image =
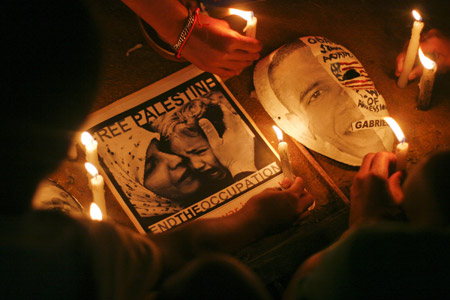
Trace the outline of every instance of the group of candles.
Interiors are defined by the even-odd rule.
[[[407,51],[402,72],[397,83],[400,88],[406,87],[408,80],[408,76],[414,65],[417,53],[424,67],[424,71],[420,80],[419,85],[418,107],[421,109],[428,109],[430,102],[431,92],[433,87],[434,79],[437,68],[435,62],[425,56],[419,46],[421,32],[424,26],[421,16],[417,11],[413,10],[413,15],[415,19],[411,33],[411,37]],[[83,131],[81,141],[86,150],[86,162],[85,166],[89,174],[90,180],[90,184],[93,194],[93,202],[90,209],[91,218],[101,220],[103,215],[106,217],[106,212],[103,177],[98,172],[96,166],[98,166],[97,143],[89,133]],[[401,129],[394,119],[386,117],[386,121],[392,129],[399,142],[396,147],[395,151],[397,158],[397,170],[405,170],[409,145],[405,141],[405,137]],[[283,141],[283,136],[282,132],[277,126],[273,126],[279,141],[278,147],[278,151],[280,158],[281,168],[285,178],[289,178],[291,181],[295,178],[292,168],[287,143]],[[229,13],[234,15],[238,15],[247,21],[247,24],[243,31],[250,37],[256,38],[256,31],[257,19],[252,11],[246,11],[230,8]]]
[[[413,10],[412,13],[415,19],[411,32],[411,36],[407,50],[403,69],[397,83],[398,87],[403,88],[408,84],[408,77],[414,65],[417,54],[424,68],[422,75],[419,82],[419,94],[417,99],[418,109],[429,109],[431,94],[437,69],[437,64],[432,60],[424,55],[419,45],[420,41],[420,35],[424,25],[422,18],[416,10]],[[397,157],[396,170],[405,170],[406,166],[409,147],[402,130],[395,120],[389,117],[384,117],[385,120],[391,128],[396,136],[398,141],[395,151]],[[285,178],[294,178],[292,168],[289,156],[287,144],[283,140],[282,132],[278,127],[273,126],[279,141],[278,150],[280,158],[282,170]]]
[[[97,168],[99,165],[97,150],[98,142],[87,132],[83,132],[81,136],[81,142],[85,148],[86,154],[86,160],[85,167],[87,171],[90,185],[93,195],[93,201],[90,207],[90,215],[92,219],[97,220],[101,220],[107,216],[106,211],[105,197],[104,188],[104,182],[103,178],[99,173]]]
[[[432,60],[425,56],[419,46],[420,42],[420,35],[424,25],[422,18],[416,10],[413,10],[412,13],[415,19],[411,32],[411,37],[408,46],[404,63],[404,66],[397,83],[398,87],[405,88],[408,82],[408,77],[414,65],[417,56],[417,54],[424,68],[422,75],[419,82],[419,94],[417,100],[418,108],[424,110],[429,108],[432,90],[434,82],[435,74],[437,70],[437,64]]]

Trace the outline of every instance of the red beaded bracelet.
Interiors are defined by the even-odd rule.
[[[183,29],[181,32],[177,42],[172,48],[174,49],[176,58],[180,58],[183,48],[190,36],[193,30],[198,19],[199,9],[198,7],[193,14],[190,10],[187,20]]]

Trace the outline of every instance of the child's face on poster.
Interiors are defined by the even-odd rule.
[[[216,157],[211,148],[207,139],[203,135],[189,136],[179,132],[173,135],[171,139],[171,148],[174,153],[183,157],[185,157],[189,160],[189,164],[193,170],[200,173],[202,177],[206,177],[210,181],[218,181],[226,179],[228,175],[227,169],[223,167]]]

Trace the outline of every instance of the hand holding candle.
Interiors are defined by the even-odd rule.
[[[393,118],[389,117],[384,117],[385,120],[389,125],[393,131],[397,138],[399,142],[396,147],[395,153],[397,157],[396,168],[398,170],[405,170],[407,162],[407,158],[409,147],[408,143],[405,142],[405,137],[401,129],[397,123]]]
[[[98,172],[97,168],[92,164],[88,162],[86,164],[85,162],[85,167],[88,172],[92,177],[90,180],[90,185],[92,190],[94,203],[99,207],[104,217],[106,217],[105,193],[104,192],[104,182],[103,178]]]
[[[277,135],[278,141],[279,139],[278,149],[279,157],[280,155],[281,168],[284,174],[284,177],[289,179],[292,183],[295,177],[292,170],[292,167],[287,143],[283,141],[283,134],[281,130],[276,126],[272,126],[275,131]]]
[[[425,110],[429,108],[432,91],[434,83],[435,76],[437,69],[436,63],[424,55],[421,49],[419,47],[419,56],[420,60],[423,65],[424,69],[419,83],[419,94],[417,99],[418,109]]]
[[[248,37],[256,38],[256,33],[257,19],[254,15],[253,11],[243,11],[238,9],[230,8],[229,10],[230,14],[235,15],[237,15],[241,17],[247,21],[247,25],[246,26],[243,30],[246,34],[247,38]]]
[[[86,161],[94,165],[94,166],[98,166],[99,164],[98,159],[97,148],[98,144],[96,140],[92,137],[90,133],[84,131],[81,135],[81,142],[84,146],[86,151]]]
[[[422,23],[422,18],[419,13],[414,9],[412,13],[415,19],[412,27],[411,36],[407,50],[406,55],[403,66],[403,69],[397,82],[398,87],[403,88],[407,87],[408,81],[408,77],[412,69],[417,55],[420,39],[420,35],[424,25],[423,21]]]

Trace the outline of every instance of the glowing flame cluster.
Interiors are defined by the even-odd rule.
[[[277,126],[273,125],[273,128],[276,134],[279,141],[279,142],[283,141],[283,134],[282,132]]]
[[[230,8],[229,11],[230,14],[233,15],[237,15],[241,17],[247,21],[249,21],[253,19],[254,18],[254,14],[253,11],[243,11],[238,9]]]
[[[95,177],[99,174],[97,169],[92,163],[86,162],[85,165],[85,167],[89,174],[93,176],[94,177]]]
[[[97,204],[93,202],[90,206],[90,216],[92,220],[96,220],[101,221],[103,217],[102,214],[101,210]]]
[[[413,9],[412,14],[416,21],[422,21],[422,18],[420,14],[415,10],[414,11]]]
[[[430,69],[430,70],[436,67],[436,63],[432,60],[425,56],[420,47],[418,53],[421,62],[425,69]]]
[[[96,143],[96,142],[92,136],[89,132],[83,132],[81,135],[81,143],[85,146],[91,145]]]
[[[396,136],[399,142],[403,142],[405,141],[405,137],[403,132],[398,124],[393,118],[389,117],[384,117],[384,119],[388,124],[391,128]]]

